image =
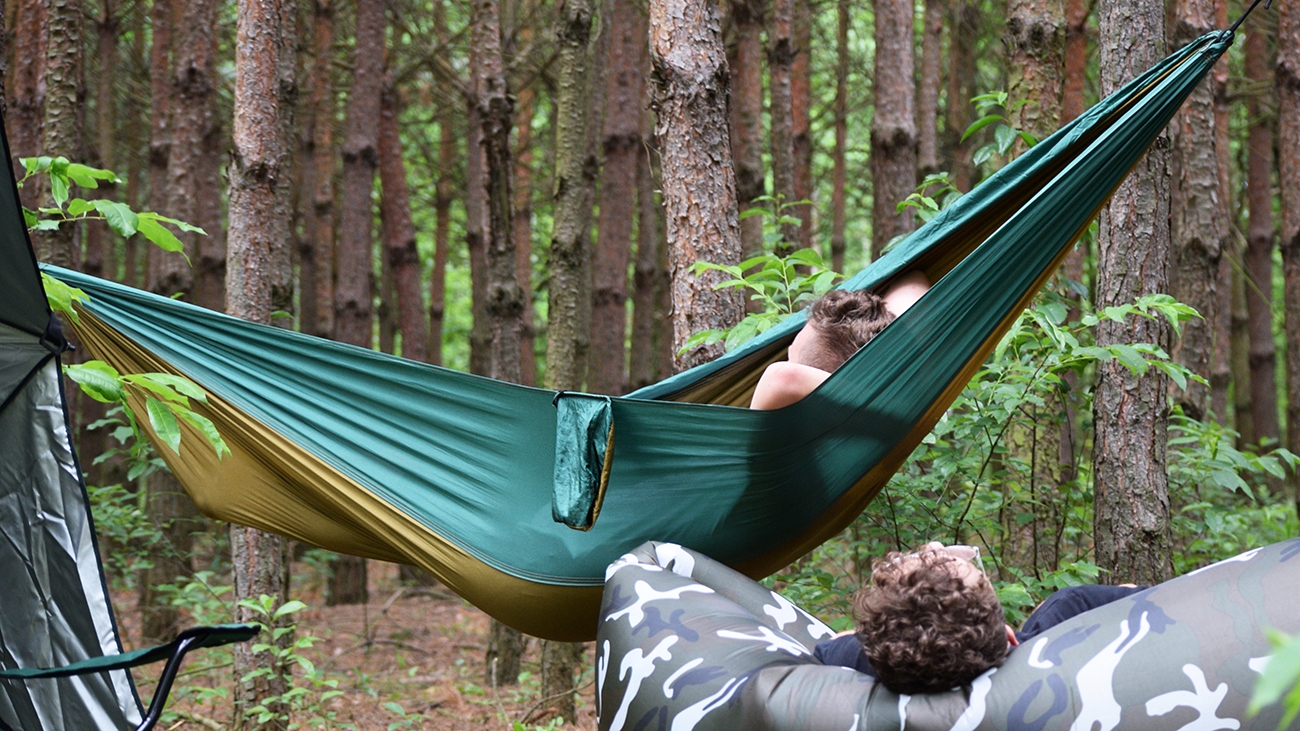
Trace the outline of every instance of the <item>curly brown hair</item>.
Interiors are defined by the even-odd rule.
[[[952,569],[952,562],[962,560],[935,548],[912,554],[892,553],[874,563],[871,581],[858,592],[854,600],[856,635],[880,682],[899,695],[942,691],[967,684],[991,667],[1000,665],[1008,651],[1004,612],[990,583],[981,573],[975,585]]]
[[[894,315],[889,312],[882,297],[872,292],[860,291],[832,290],[815,301],[809,310],[808,325],[814,327],[819,336],[814,347],[808,348],[802,359],[803,363],[829,372],[836,369],[894,320]]]

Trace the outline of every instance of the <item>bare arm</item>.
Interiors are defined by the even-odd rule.
[[[806,365],[784,361],[771,364],[766,368],[755,389],[750,408],[764,410],[777,409],[795,403],[809,394],[830,376],[828,372]]]
[[[904,275],[894,282],[883,294],[887,309],[896,317],[900,315],[914,304],[930,287],[930,283],[924,272],[916,269]]]

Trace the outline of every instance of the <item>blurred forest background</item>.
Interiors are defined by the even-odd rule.
[[[804,287],[816,275],[785,257],[811,247],[834,272],[855,273],[906,233],[1126,80],[1245,10],[1236,0],[873,0],[354,0],[6,0],[3,13],[5,126],[14,159],[48,156],[115,171],[120,181],[78,193],[189,222],[207,232],[178,234],[191,264],[98,217],[32,231],[39,258],[210,308],[447,367],[549,388],[623,394],[717,355],[725,345],[689,337],[771,314],[693,263],[733,264],[766,252]],[[769,581],[845,628],[849,597],[880,553],[934,539],[978,544],[1013,620],[1058,587],[1086,581],[1158,581],[1247,548],[1297,535],[1294,453],[1300,451],[1300,61],[1300,7],[1287,1],[1250,17],[1233,48],[1180,112],[1053,280],[888,488],[850,529]],[[82,396],[74,417],[114,596],[131,645],[163,640],[187,623],[243,617],[294,630],[257,651],[213,652],[186,678],[167,728],[290,727],[430,728],[591,726],[589,673],[582,646],[530,641],[457,602],[418,569],[380,566],[204,520],[147,445],[133,443],[113,409]],[[411,638],[422,614],[446,615],[447,653]],[[26,208],[62,209],[49,179],[34,175],[21,190]],[[346,667],[327,660],[360,648],[375,664]],[[402,611],[406,625],[375,629]]]

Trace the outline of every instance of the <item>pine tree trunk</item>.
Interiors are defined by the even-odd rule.
[[[435,246],[434,263],[430,284],[430,327],[428,345],[429,362],[435,365],[442,365],[442,342],[446,294],[446,268],[450,237],[451,206],[454,194],[452,175],[457,164],[455,138],[451,122],[451,114],[444,108],[439,115],[439,154],[440,168],[435,201]]]
[[[427,327],[424,318],[425,312],[414,226],[412,222],[406,173],[398,127],[399,91],[389,86],[382,97],[378,150],[382,194],[381,213],[386,234],[385,253],[397,294],[398,319],[401,335],[401,356],[422,362],[426,360],[425,352]]]
[[[973,172],[970,147],[960,139],[973,120],[971,98],[978,92],[974,89],[975,59],[975,45],[978,39],[980,16],[979,8],[970,0],[953,0],[950,30],[948,73],[946,142],[949,162],[950,179],[955,187],[964,192],[971,189]]]
[[[812,101],[811,54],[812,33],[810,0],[795,0],[792,28],[794,54],[791,65],[791,96],[793,172],[794,181],[793,201],[811,201],[796,206],[788,211],[800,220],[795,244],[798,249],[814,245],[817,207],[811,203],[813,196],[812,167],[811,107]]]
[[[335,295],[335,339],[363,347],[372,347],[374,334],[372,303],[373,212],[372,195],[378,160],[378,132],[383,71],[385,8],[382,0],[359,0],[357,7],[356,49],[352,75],[353,83],[347,114],[347,131],[343,146],[343,177],[337,257],[337,281]],[[329,605],[364,604],[368,598],[365,560],[358,557],[342,556],[333,562],[327,601]]]
[[[81,107],[84,102],[84,90],[82,84],[82,5],[76,0],[48,0],[46,11],[49,32],[44,65],[45,102],[41,125],[41,151],[43,155],[63,156],[71,160],[83,160]],[[34,231],[31,237],[38,261],[76,269],[81,263],[81,253],[75,237],[77,227],[68,225],[53,231]],[[42,190],[42,205],[51,207],[55,205],[47,190]]]
[[[639,161],[645,154],[640,132],[644,91],[647,29],[645,12],[632,0],[613,0],[610,21],[612,36],[606,57],[605,100],[606,104],[602,144],[604,162],[601,174],[598,231],[593,270],[593,292],[590,363],[588,390],[595,393],[621,395],[626,390],[627,276],[635,216]]]
[[[917,163],[920,177],[940,171],[938,152],[938,114],[939,90],[942,79],[941,66],[941,56],[945,9],[944,0],[925,0],[922,47],[917,96],[917,124],[918,146]]]
[[[284,293],[291,290],[291,237],[292,207],[289,186],[291,178],[293,114],[297,101],[296,61],[295,57],[296,13],[294,4],[283,0],[239,0],[237,18],[233,147],[229,165],[229,265],[227,269],[228,313],[255,322],[269,323],[276,309],[292,309],[291,301],[284,302]],[[280,602],[287,601],[288,567],[284,541],[280,536],[241,526],[231,526],[231,545],[236,601],[268,595]],[[270,674],[243,681],[246,675],[273,662],[269,653],[254,653],[249,642],[236,647],[234,664],[236,728],[249,728],[254,724],[243,710],[265,702],[275,713],[286,710],[274,699],[287,690],[283,677],[290,669],[272,666]],[[256,618],[248,609],[236,608],[236,622]],[[277,720],[257,728],[286,729],[286,721]],[[281,637],[279,643],[292,642],[292,637]]]
[[[1115,361],[1098,365],[1094,402],[1095,476],[1094,523],[1097,560],[1108,583],[1159,583],[1172,575],[1169,495],[1165,465],[1167,410],[1167,378],[1153,368],[1140,378]],[[1170,247],[1169,218],[1168,138],[1162,134],[1127,176],[1102,214],[1098,249],[1097,307],[1122,305],[1141,295],[1167,291]],[[1103,97],[1166,56],[1164,6],[1155,0],[1103,0],[1099,5],[1100,70]],[[1104,322],[1097,326],[1097,345],[1146,342],[1168,349],[1171,332],[1165,322],[1133,317],[1122,323]]]
[[[310,92],[303,127],[303,154],[300,163],[303,184],[300,193],[304,233],[300,256],[300,320],[303,332],[323,337],[333,337],[334,238],[333,217],[334,194],[333,179],[335,156],[333,141],[334,95],[331,71],[334,22],[332,0],[313,0],[312,5],[312,63],[309,82]]]
[[[1215,144],[1219,191],[1222,193],[1217,201],[1221,223],[1224,228],[1216,287],[1216,314],[1211,326],[1213,346],[1210,383],[1210,407],[1220,424],[1228,425],[1228,401],[1232,375],[1231,365],[1233,302],[1233,270],[1238,267],[1234,260],[1235,239],[1231,232],[1233,212],[1237,210],[1231,179],[1231,156],[1229,130],[1229,102],[1228,93],[1229,59],[1222,57],[1211,72],[1214,91]],[[1215,27],[1227,28],[1227,0],[1214,0]]]
[[[658,207],[655,201],[653,167],[649,151],[642,151],[637,157],[637,248],[634,279],[632,335],[629,372],[631,391],[655,383],[660,375],[667,377],[667,372],[660,374],[656,357],[661,321],[657,305],[660,276],[659,266],[662,250],[658,221]],[[641,131],[645,131],[645,113],[640,113]],[[645,104],[647,90],[643,88],[641,107]]]
[[[687,271],[697,260],[732,265],[740,263],[742,252],[737,209],[736,182],[728,136],[726,62],[716,10],[710,3],[692,3],[681,0],[652,0],[650,4],[651,52],[656,96],[654,105],[658,118],[657,137],[660,142],[663,192],[672,287],[673,346],[676,371],[705,362],[723,353],[720,344],[680,352],[691,335],[702,330],[732,327],[744,316],[744,300],[736,290],[715,291],[712,286],[722,278],[715,271],[696,276]]]
[[[1232,320],[1231,365],[1234,388],[1234,427],[1239,435],[1238,444],[1240,448],[1257,443],[1254,428],[1252,390],[1250,386],[1249,347],[1249,323],[1247,309],[1247,287],[1244,274],[1240,267],[1234,266],[1232,276]]]
[[[1279,50],[1276,69],[1276,78],[1278,99],[1279,181],[1282,194],[1282,225],[1281,234],[1285,291],[1287,394],[1287,448],[1298,454],[1300,449],[1300,14],[1296,8],[1278,5],[1278,32]],[[1300,512],[1300,480],[1292,473],[1293,496]]]
[[[1185,322],[1172,354],[1175,360],[1209,382],[1215,348],[1215,324],[1219,317],[1219,271],[1229,231],[1222,202],[1229,192],[1221,188],[1215,109],[1216,90],[1212,78],[1196,86],[1170,126],[1172,139],[1171,170],[1171,295],[1196,309],[1203,317]],[[1217,27],[1213,0],[1179,0],[1175,3],[1170,32],[1171,50],[1179,48]],[[1189,381],[1186,389],[1174,395],[1187,416],[1205,420],[1210,409],[1209,385]]]
[[[149,116],[150,130],[148,175],[149,185],[149,206],[156,211],[166,206],[168,181],[167,174],[171,143],[171,126],[170,122],[172,5],[171,0],[152,0],[150,19],[152,43],[150,53],[150,112]],[[164,252],[153,246],[147,246],[144,255],[145,263],[143,280],[146,288],[153,290],[158,276],[159,265]]]
[[[793,58],[795,53],[792,29],[795,0],[771,0],[767,31],[768,39],[770,150],[772,162],[773,194],[781,201],[788,204],[798,200],[795,196],[793,133],[793,107],[791,81]],[[782,241],[775,253],[783,256],[793,250],[799,237],[798,227],[791,224],[781,226]]]
[[[396,335],[399,329],[398,316],[397,295],[393,277],[393,270],[388,260],[387,251],[383,250],[379,256],[380,273],[378,281],[379,292],[378,303],[375,310],[375,317],[378,328],[378,350],[388,354],[395,354]],[[379,238],[382,246],[389,238],[386,223],[382,217],[382,202]]]
[[[1013,0],[1009,4],[1005,40],[1008,49],[1007,66],[1009,71],[1008,92],[1013,101],[1028,100],[1032,103],[1018,107],[1011,115],[1016,127],[1042,139],[1059,127],[1064,71],[1064,57],[1066,30],[1064,0]]]
[[[470,372],[486,376],[490,369],[490,324],[486,310],[487,300],[487,287],[486,242],[489,231],[488,218],[486,161],[478,106],[472,95],[468,96],[466,146],[467,151],[465,208],[466,212],[466,243],[471,275],[471,294],[472,324],[469,362]],[[471,48],[471,74],[477,63],[478,53]]]
[[[1251,122],[1248,135],[1247,172],[1248,206],[1250,213],[1247,235],[1248,244],[1245,258],[1247,307],[1249,317],[1251,385],[1255,438],[1259,440],[1277,440],[1280,435],[1277,407],[1276,374],[1276,359],[1272,325],[1273,250],[1276,245],[1273,218],[1272,174],[1273,168],[1273,136],[1272,123],[1263,112],[1272,93],[1269,77],[1268,41],[1258,17],[1247,23],[1246,49],[1246,76],[1256,83],[1257,91],[1247,99],[1247,115]]]
[[[541,649],[541,662],[542,672],[540,693],[543,698],[552,698],[551,705],[555,710],[555,715],[564,718],[566,726],[573,724],[576,715],[575,700],[575,691],[579,684],[576,680],[580,675],[582,668],[584,646],[580,643],[572,643],[543,641]]]
[[[1061,112],[1061,124],[1068,123],[1078,117],[1086,108],[1085,91],[1087,79],[1088,42],[1087,25],[1089,7],[1087,0],[1066,0],[1065,9],[1065,32],[1064,75]]]
[[[45,86],[44,75],[48,18],[45,0],[16,0],[14,14],[12,73],[7,83],[6,130],[15,170],[23,169],[16,159],[41,155],[41,126],[44,108]],[[38,202],[33,195],[35,188],[30,186],[20,192],[23,204],[33,209]]]
[[[848,0],[837,0],[837,42],[836,83],[833,161],[832,204],[831,266],[834,271],[843,273],[847,246],[846,235],[846,198],[847,176],[846,158],[847,148],[848,80],[850,56],[848,44],[850,23],[850,9]]]
[[[158,590],[159,585],[177,583],[193,574],[193,533],[200,528],[197,509],[174,476],[169,471],[164,470],[155,473],[146,479],[147,501],[147,513],[165,539],[161,548],[150,551],[149,560],[151,565],[137,576],[138,585],[137,600],[141,615],[141,641],[152,644],[170,641],[182,627],[178,609],[170,604],[169,597]]]
[[[530,86],[519,91],[517,98],[518,109],[516,114],[517,146],[512,233],[516,262],[516,278],[522,293],[524,309],[520,324],[520,372],[522,385],[536,386],[535,317],[532,283],[532,215],[533,175],[532,126],[536,109],[536,93]]]
[[[911,209],[899,212],[895,206],[913,192],[916,184],[916,135],[913,35],[913,4],[907,0],[874,0],[875,18],[875,60],[874,115],[871,127],[871,145],[873,192],[872,260],[878,258],[892,239],[913,229]]]
[[[739,210],[744,211],[753,206],[756,199],[767,193],[762,151],[763,78],[762,28],[765,0],[731,0],[730,11],[735,30],[734,59],[729,65],[731,86],[729,117]],[[740,221],[743,251],[747,257],[764,251],[762,217],[753,216]]]
[[[549,388],[577,390],[585,384],[590,346],[591,302],[590,219],[599,162],[594,140],[598,138],[599,113],[590,102],[597,82],[592,73],[596,41],[591,24],[596,10],[588,0],[565,4],[556,24],[559,46],[555,110],[556,128],[554,225],[550,252],[551,276],[548,297],[547,379]]]

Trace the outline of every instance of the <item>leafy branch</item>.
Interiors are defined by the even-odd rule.
[[[981,165],[995,155],[1006,156],[1017,140],[1021,140],[1029,147],[1036,145],[1038,140],[1035,136],[1016,127],[1010,116],[1015,110],[1027,105],[1035,103],[1030,100],[1020,100],[1008,105],[1009,96],[1005,89],[976,96],[972,98],[982,116],[968,127],[962,135],[962,142],[986,127],[992,126],[994,141],[979,148],[972,155],[972,164]]]

